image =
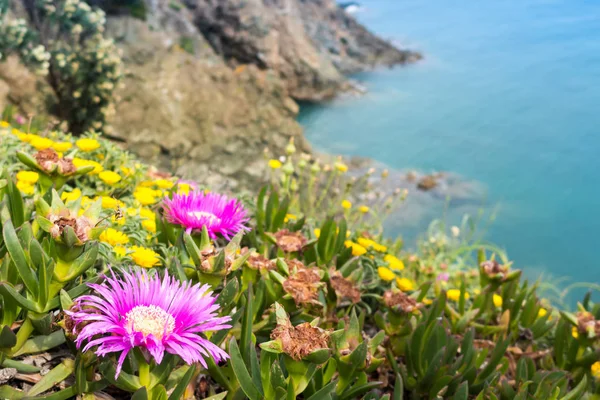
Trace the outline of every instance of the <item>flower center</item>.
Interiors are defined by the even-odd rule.
[[[221,219],[212,213],[203,211],[191,211],[187,213],[189,215],[199,219],[202,218],[206,218],[210,224],[216,224],[221,222]]]
[[[174,330],[175,326],[175,320],[173,316],[158,306],[152,305],[148,306],[137,306],[130,310],[126,315],[126,325],[129,331],[142,333],[145,337],[151,334],[157,339],[162,340],[163,336],[171,334]]]

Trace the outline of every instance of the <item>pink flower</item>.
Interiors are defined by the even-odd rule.
[[[193,191],[186,194],[173,194],[172,198],[166,197],[163,202],[166,217],[169,222],[185,227],[187,232],[197,231],[201,231],[205,225],[211,238],[215,238],[218,233],[229,240],[240,231],[249,231],[249,228],[245,225],[248,221],[247,212],[240,202],[236,199],[231,199],[224,195],[209,193],[206,194],[200,191]]]
[[[199,362],[206,368],[205,358],[212,357],[217,363],[228,358],[227,354],[220,348],[199,334],[203,332],[220,330],[230,328],[230,317],[217,317],[218,306],[207,285],[201,286],[197,284],[193,286],[188,282],[182,283],[167,275],[162,279],[157,275],[150,277],[145,271],[124,273],[122,277],[118,277],[113,274],[102,284],[90,284],[97,294],[83,296],[77,299],[72,311],[67,312],[75,325],[75,330],[80,323],[83,328],[77,334],[76,344],[78,348],[86,341],[84,352],[96,346],[95,355],[104,356],[110,353],[120,353],[118,357],[115,380],[120,373],[125,358],[134,347],[140,348],[147,358],[153,357],[157,364],[161,363],[165,352],[179,356],[188,364]]]

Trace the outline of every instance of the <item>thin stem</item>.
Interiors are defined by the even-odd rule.
[[[149,387],[150,381],[150,366],[141,351],[137,348],[135,348],[134,352],[138,365],[138,374],[140,382],[143,386]]]

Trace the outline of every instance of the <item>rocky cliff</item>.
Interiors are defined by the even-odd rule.
[[[266,147],[275,154],[281,154],[290,137],[295,137],[298,149],[309,151],[295,118],[298,110],[295,100],[319,101],[330,98],[349,87],[344,75],[380,65],[394,65],[419,59],[418,54],[398,49],[372,34],[330,0],[143,0],[143,19],[135,18],[122,10],[114,0],[89,0],[95,4],[111,11],[106,31],[121,46],[127,73],[117,97],[116,112],[111,121],[113,137],[148,161],[185,177],[204,178],[213,186],[236,186],[238,181],[255,182],[263,175],[261,154]],[[14,62],[0,64],[0,107],[8,103],[15,104],[25,112],[38,113],[49,98],[43,86]],[[41,100],[39,93],[46,93]]]

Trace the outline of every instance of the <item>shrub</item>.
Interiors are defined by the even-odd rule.
[[[553,308],[496,249],[470,242],[465,232],[453,228],[450,237],[436,230],[436,240],[421,245],[416,253],[403,250],[402,245],[368,229],[375,221],[352,220],[352,208],[332,208],[327,212],[303,206],[299,196],[312,181],[298,180],[298,189],[286,188],[293,175],[279,167],[271,177],[284,185],[264,188],[256,198],[237,199],[209,192],[194,182],[183,181],[145,165],[107,141],[91,135],[75,140],[68,134],[26,132],[3,120],[0,124],[0,150],[2,174],[0,181],[0,285],[1,311],[0,350],[3,368],[12,369],[6,385],[0,387],[0,398],[67,398],[86,395],[145,398],[280,399],[284,398],[327,399],[592,399],[599,392],[600,362],[600,307],[586,297],[575,314]],[[31,363],[31,354],[49,352],[51,360]],[[329,181],[328,172],[311,183]],[[19,384],[21,379],[37,382],[32,386]],[[338,182],[348,172],[341,168]],[[39,375],[40,368],[51,370]]]
[[[46,78],[56,97],[55,114],[67,123],[70,131],[77,136],[91,129],[100,132],[105,129],[106,119],[113,111],[113,94],[121,78],[122,72],[121,58],[112,40],[104,38],[105,17],[103,11],[93,9],[85,2],[78,0],[57,1],[53,0],[34,0],[25,2],[27,9],[28,21],[12,18],[8,13],[8,0],[0,0],[0,60],[8,54],[17,53],[24,63]]]

